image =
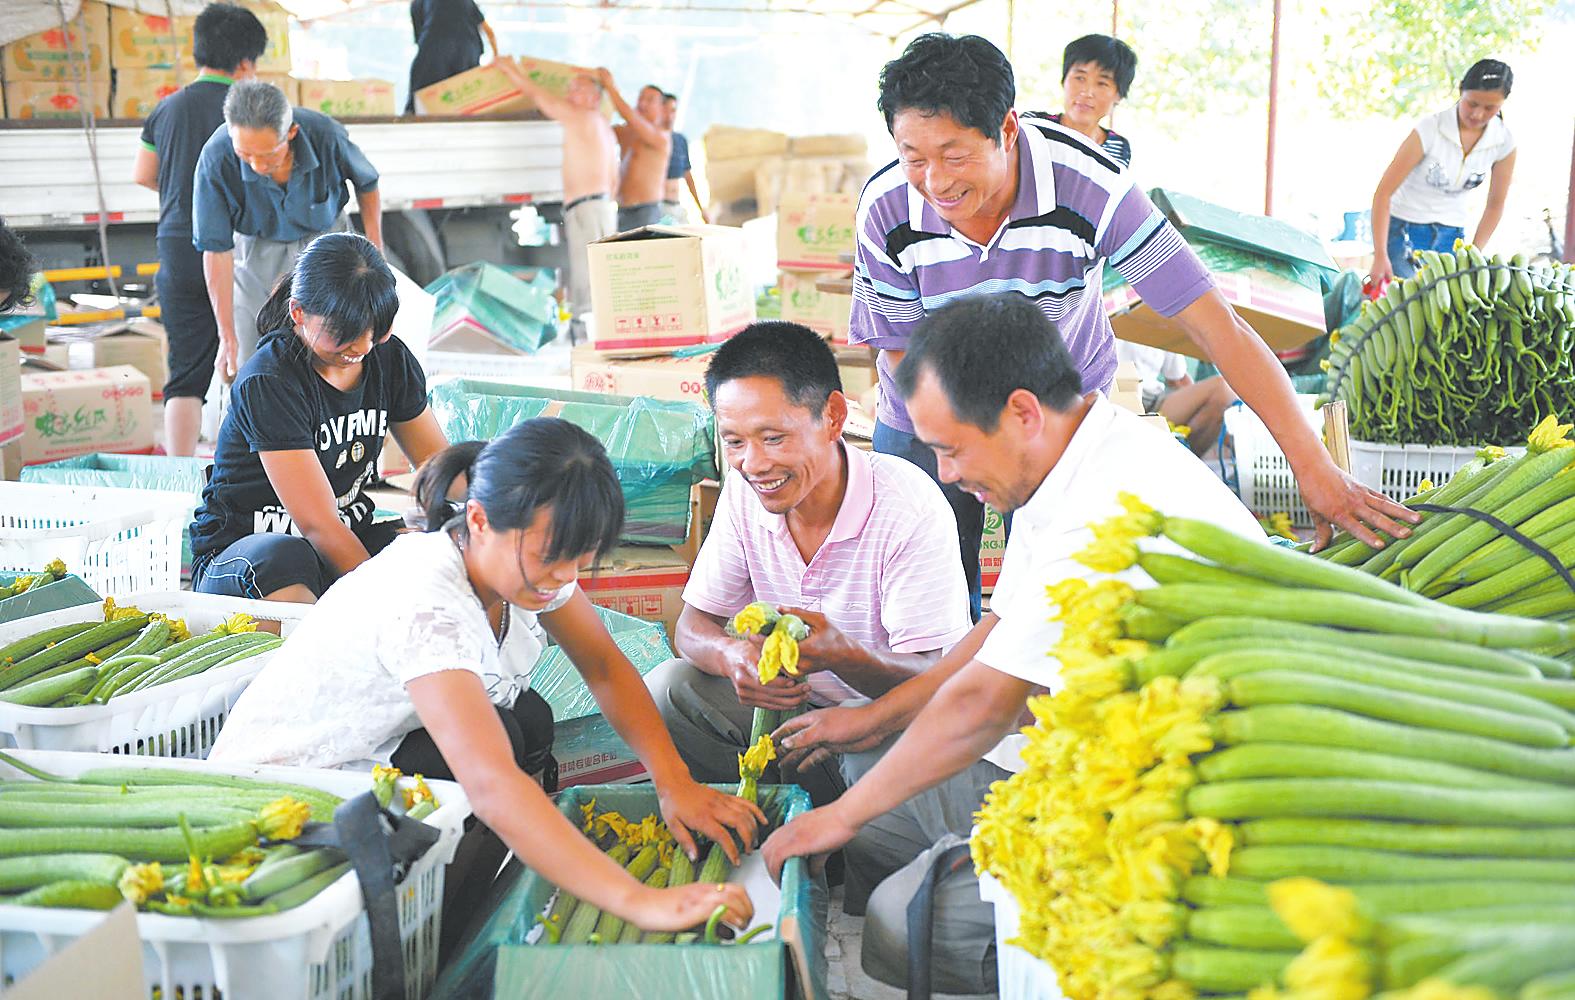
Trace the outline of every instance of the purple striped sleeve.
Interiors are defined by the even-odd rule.
[[[867,193],[859,205],[856,228],[858,237],[855,254],[849,340],[852,345],[865,344],[879,349],[904,350],[923,313],[918,286],[913,275],[900,269],[886,252],[887,233],[892,228],[891,215],[893,208],[906,213],[906,185],[900,185],[876,197]]]
[[[1129,282],[1147,304],[1162,316],[1174,316],[1215,287],[1208,271],[1180,234],[1139,188],[1132,186],[1120,201],[1099,241],[1098,250],[1121,276]]]

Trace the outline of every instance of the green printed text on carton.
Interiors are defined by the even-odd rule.
[[[41,437],[49,438],[67,437],[90,432],[105,425],[110,421],[106,408],[93,408],[84,406],[71,413],[48,411],[40,414],[35,420],[35,428]]]

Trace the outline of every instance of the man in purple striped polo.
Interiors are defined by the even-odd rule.
[[[933,34],[919,37],[881,73],[879,104],[899,156],[869,180],[858,205],[850,341],[877,347],[880,384],[875,450],[906,458],[936,478],[935,456],[913,438],[913,426],[892,378],[916,326],[927,314],[964,296],[1009,291],[1029,296],[1056,323],[1088,389],[1108,391],[1116,366],[1113,330],[1102,308],[1101,267],[1107,260],[1159,314],[1176,319],[1275,435],[1318,522],[1318,545],[1326,544],[1334,524],[1370,542],[1379,541],[1370,528],[1404,536],[1417,516],[1339,471],[1297,410],[1288,376],[1265,344],[1220,295],[1202,263],[1121,166],[1080,134],[1043,118],[1018,118],[1012,66],[1000,51],[982,37]],[[978,554],[983,522],[981,501],[954,486],[942,486],[955,517],[976,621],[980,608]]]

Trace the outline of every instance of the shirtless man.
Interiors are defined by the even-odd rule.
[[[618,189],[617,229],[622,232],[659,222],[671,147],[671,135],[661,127],[665,117],[663,105],[664,92],[652,84],[641,88],[635,107],[631,107],[617,89],[610,71],[603,68],[598,70],[601,82],[625,123],[614,128],[621,153],[621,179]]]
[[[567,297],[573,316],[571,338],[580,341],[584,326],[581,317],[592,309],[586,247],[592,242],[617,233],[617,206],[611,197],[618,184],[618,151],[613,129],[601,112],[602,89],[596,78],[587,73],[575,76],[564,96],[548,92],[522,72],[511,60],[503,59],[494,63],[528,96],[545,115],[561,124],[563,131],[563,222],[568,266]]]

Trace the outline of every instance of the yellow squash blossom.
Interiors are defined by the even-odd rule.
[[[777,628],[765,639],[758,665],[758,675],[762,684],[768,683],[784,671],[791,675],[799,676],[798,663],[799,653],[797,641],[787,629]]]
[[[310,819],[310,807],[306,804],[288,796],[284,796],[266,805],[260,810],[257,822],[258,833],[265,839],[277,841],[293,839],[299,835],[306,822]]]
[[[413,785],[403,788],[403,803],[407,812],[415,807],[418,803],[429,802],[436,806],[437,802],[434,794],[421,774],[416,774],[412,776]]]
[[[1366,955],[1345,938],[1337,935],[1329,935],[1315,940],[1287,966],[1284,975],[1286,987],[1300,1000],[1366,1000],[1372,993],[1373,970]]]
[[[257,623],[251,616],[238,612],[228,618],[213,630],[221,634],[228,635],[257,631]]]
[[[1275,881],[1268,886],[1269,901],[1274,912],[1299,939],[1307,943],[1330,934],[1350,939],[1362,939],[1369,933],[1370,925],[1361,914],[1357,898],[1349,889],[1328,885],[1314,878],[1294,877]]]
[[[1569,440],[1567,436],[1575,424],[1560,424],[1554,416],[1550,414],[1537,424],[1528,436],[1528,451],[1532,453],[1540,453],[1562,448],[1575,447],[1575,441]]]
[[[1459,986],[1436,977],[1425,979],[1408,989],[1386,993],[1386,1000],[1499,1000],[1498,995],[1490,988],[1479,986]]]
[[[156,863],[128,865],[118,882],[118,887],[123,897],[134,904],[139,906],[164,889],[163,867]]]

